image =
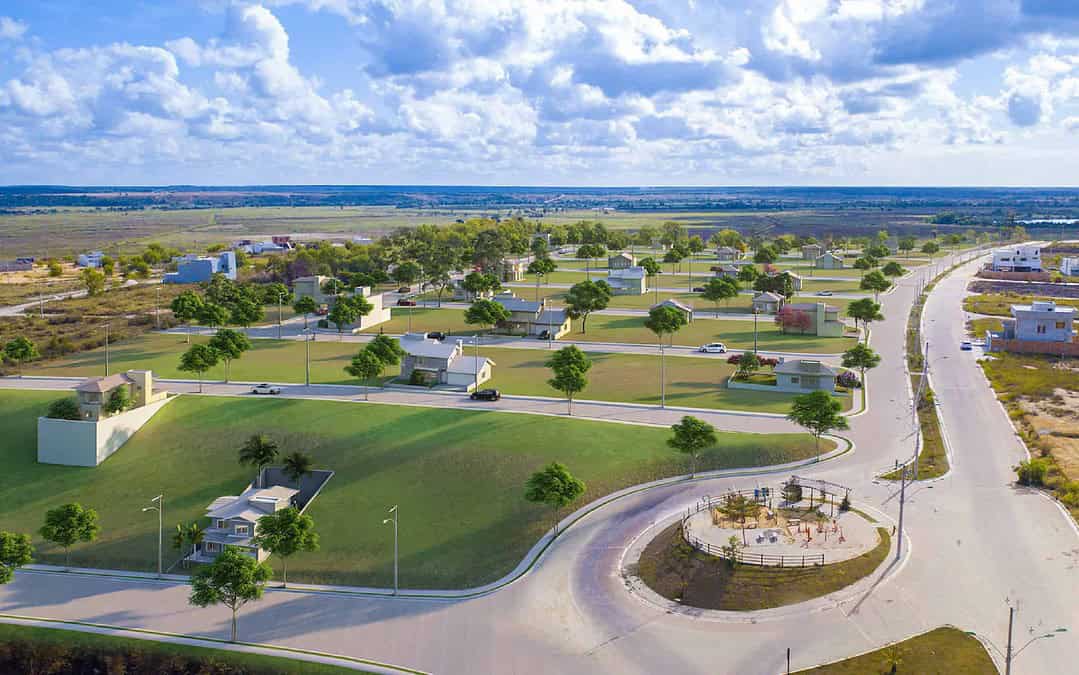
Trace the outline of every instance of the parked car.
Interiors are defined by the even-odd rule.
[[[252,387],[252,393],[258,395],[277,395],[281,393],[281,387],[271,385],[266,383],[263,383]]]
[[[444,332],[436,331],[426,332],[425,338],[441,341],[445,340],[447,336]]]
[[[972,341],[967,340],[961,341],[960,349],[963,351],[972,351],[973,347]]]
[[[821,290],[816,293],[817,296],[827,297],[831,297],[833,294],[833,292],[828,290]]]
[[[726,353],[727,351],[725,344],[717,342],[706,344],[699,347],[698,351],[704,353]]]
[[[405,294],[410,293],[412,289],[407,286],[403,286],[398,288],[398,293]]]
[[[417,305],[416,301],[410,299],[404,298],[399,298],[396,303],[397,306],[407,306],[412,307]]]
[[[694,287],[693,289],[692,287],[692,292],[697,293],[702,293],[706,290],[705,289],[704,287]]]
[[[473,391],[469,397],[473,400],[496,401],[500,400],[501,396],[500,392],[496,389],[483,389],[481,390]]]
[[[542,330],[537,336],[538,339],[543,340],[551,340],[551,334],[549,330]]]

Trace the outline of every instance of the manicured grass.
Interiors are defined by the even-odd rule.
[[[1011,304],[1029,304],[1036,300],[1050,300],[1061,306],[1070,306],[1079,307],[1079,299],[1041,297],[1008,293],[1006,294],[984,294],[967,296],[964,300],[964,309],[969,312],[998,316],[1011,316]]]
[[[440,331],[453,334],[470,335],[487,332],[487,327],[467,324],[464,319],[465,311],[459,308],[410,307],[394,307],[391,311],[391,320],[371,327],[362,332],[371,333],[383,332],[393,334],[402,334],[408,332],[417,332]],[[531,296],[520,296],[531,300]]]
[[[652,590],[669,599],[679,599],[683,605],[707,609],[749,611],[790,605],[826,595],[844,588],[873,573],[887,557],[890,547],[890,538],[887,528],[876,528],[881,541],[875,548],[853,559],[820,567],[790,568],[762,567],[744,564],[733,567],[724,559],[706,554],[686,543],[682,537],[680,523],[676,523],[663,531],[647,546],[640,559],[638,571],[641,578]]]
[[[6,672],[74,672],[55,670],[26,671],[16,670],[27,666],[24,660],[11,658],[19,654],[28,657],[32,654],[39,663],[48,662],[50,657],[65,657],[83,662],[91,659],[102,665],[107,661],[111,672],[122,672],[131,675],[152,675],[167,667],[173,672],[208,673],[232,673],[252,675],[282,675],[286,673],[302,675],[354,675],[363,671],[294,659],[172,643],[91,633],[57,627],[53,628],[0,623],[0,667],[9,668]]]
[[[833,292],[850,293],[866,293],[859,288],[860,278],[856,279],[840,281],[832,280],[816,280],[805,278],[803,281],[803,286],[802,293],[809,294],[822,290],[829,290]]]
[[[381,517],[391,505],[401,504],[401,583],[407,587],[466,587],[494,580],[511,570],[551,524],[551,509],[524,501],[523,486],[529,474],[551,461],[563,461],[588,487],[578,506],[623,487],[687,472],[687,459],[667,447],[668,429],[526,415],[308,400],[182,396],[164,408],[118,452],[95,469],[36,464],[36,419],[58,395],[54,392],[0,391],[0,427],[6,431],[0,447],[6,478],[0,485],[0,520],[8,530],[32,533],[40,562],[62,563],[62,551],[41,541],[36,533],[47,509],[74,500],[99,511],[101,534],[97,542],[74,546],[71,564],[150,571],[155,566],[157,519],[139,510],[158,492],[166,495],[166,527],[202,518],[206,506],[218,496],[238,493],[254,474],[236,462],[237,450],[251,433],[266,433],[279,443],[282,454],[302,449],[313,457],[317,468],[331,468],[337,473],[309,509],[321,536],[321,551],[296,555],[289,563],[289,580],[386,586],[392,583],[393,539]],[[805,434],[763,435],[720,433],[716,447],[706,452],[702,468],[722,468],[780,463],[813,456],[813,439]]]
[[[1003,330],[1002,320],[994,318],[979,318],[968,321],[968,328],[973,336],[977,338],[985,338],[988,332],[999,332]]]
[[[784,413],[789,410],[791,394],[728,390],[721,385],[735,369],[724,360],[667,356],[668,402],[685,406]],[[579,398],[658,404],[659,355],[609,354],[594,353],[589,389]],[[231,380],[238,381],[304,382],[304,344],[296,341],[252,340],[252,349],[231,365]],[[545,365],[550,352],[543,350],[482,347],[480,352],[496,361],[493,384],[509,394],[560,396],[545,383],[552,375]],[[111,373],[131,369],[151,369],[158,378],[193,378],[177,369],[181,353],[188,347],[181,335],[151,334],[110,348]],[[311,343],[311,381],[325,384],[361,384],[343,371],[352,356],[362,348],[363,344],[337,341],[330,338]],[[93,376],[103,374],[103,350],[98,349],[67,359],[40,363],[26,374],[66,376]],[[218,365],[204,376],[204,382],[224,380],[224,366]],[[399,368],[387,368],[386,377],[396,377]],[[195,335],[193,343],[205,342],[208,338]]]
[[[761,317],[757,323],[757,343],[759,351],[800,352],[826,354],[843,352],[856,344],[853,338],[820,337],[793,332],[784,334],[774,323],[771,317]],[[684,327],[671,338],[674,345],[696,346],[714,341],[722,341],[731,349],[752,349],[754,342],[754,322],[750,320],[725,320],[701,319],[693,322]],[[581,333],[577,324],[566,339],[608,342],[622,342],[644,344],[657,344],[656,336],[645,327],[646,316],[635,316],[594,315],[588,318],[585,334]]]
[[[809,675],[873,675],[891,673],[892,655],[898,655],[902,660],[896,672],[901,673],[917,673],[921,675],[981,675],[998,672],[990,656],[983,645],[974,637],[954,627],[945,626],[875,651],[830,664],[797,672]]]

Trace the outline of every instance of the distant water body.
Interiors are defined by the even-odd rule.
[[[1079,219],[1059,219],[1051,218],[1049,219],[1037,219],[1019,220],[1015,222],[1025,225],[1030,224],[1058,224],[1067,225],[1079,223]]]

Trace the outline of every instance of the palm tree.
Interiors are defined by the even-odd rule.
[[[278,444],[264,434],[256,434],[251,436],[240,450],[239,455],[239,462],[243,465],[250,465],[257,468],[256,486],[262,488],[262,469],[276,459],[278,451]]]
[[[884,660],[884,665],[889,669],[888,671],[891,675],[895,675],[898,671],[899,666],[903,664],[904,649],[898,644],[891,644],[882,651],[882,655]]]
[[[185,537],[187,542],[191,547],[191,554],[194,555],[205,538],[205,528],[196,521],[194,521],[188,525]]]
[[[310,456],[300,451],[296,451],[286,456],[283,462],[283,472],[287,476],[295,483],[299,484],[303,476],[311,472],[313,462]]]

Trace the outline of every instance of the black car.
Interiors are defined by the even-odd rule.
[[[496,401],[500,400],[501,396],[500,392],[496,389],[481,389],[483,390],[478,390],[471,393],[470,398],[473,400]]]
[[[398,288],[398,293],[405,294],[410,293],[412,289],[407,286],[403,286]]]
[[[551,334],[549,330],[544,330],[536,336],[541,340],[551,340]]]
[[[694,287],[691,292],[698,293],[702,293],[706,290],[705,289],[704,287]]]
[[[436,331],[432,331],[425,334],[428,339],[440,341],[444,341],[446,339],[446,335],[444,332]]]

